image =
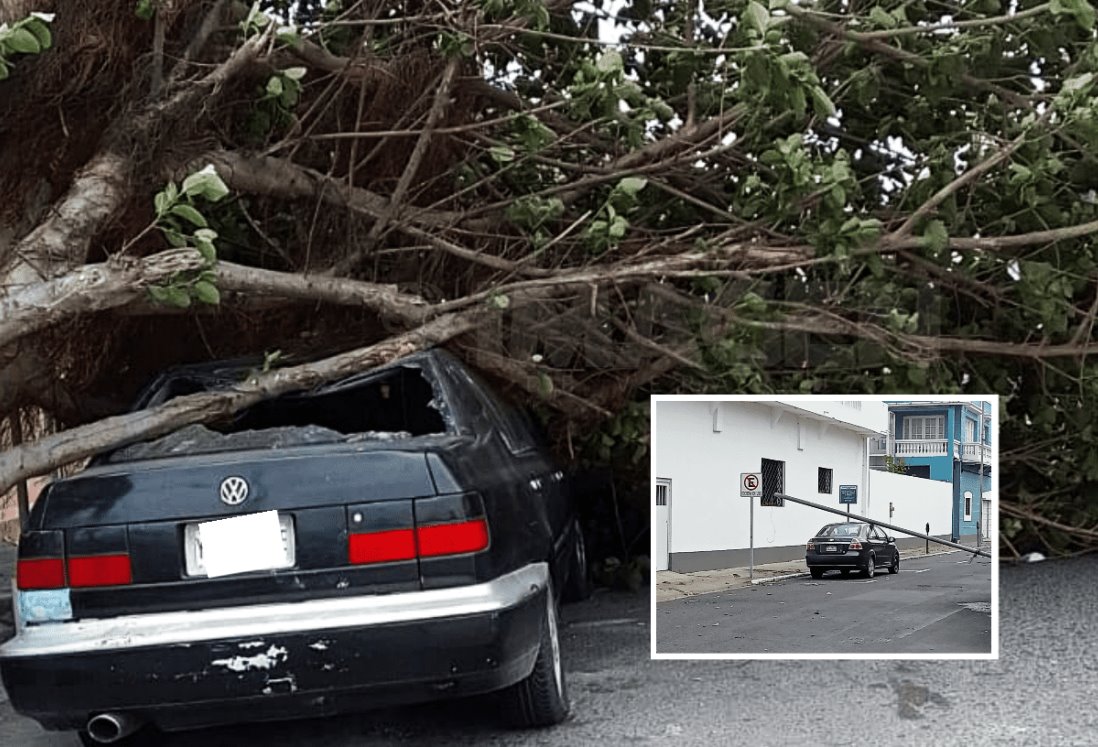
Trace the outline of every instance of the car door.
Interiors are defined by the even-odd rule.
[[[891,554],[889,551],[884,533],[875,526],[870,528],[868,536],[870,547],[874,555],[875,563],[878,567],[888,566],[891,562]]]

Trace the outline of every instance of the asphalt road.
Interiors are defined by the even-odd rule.
[[[991,561],[980,557],[970,562],[962,552],[927,557],[905,559],[898,574],[893,575],[882,569],[871,581],[853,573],[845,578],[832,571],[819,580],[800,577],[658,603],[656,620],[657,653],[909,653],[932,654],[955,653],[991,653]]]
[[[169,741],[169,745],[232,745],[354,747],[416,743],[439,745],[597,745],[664,744],[687,747],[721,744],[846,746],[869,735],[875,742],[950,745],[1089,746],[1098,744],[1098,600],[1092,579],[1098,578],[1098,556],[1001,569],[1001,655],[998,661],[649,661],[648,596],[603,592],[587,603],[565,607],[565,657],[574,703],[575,718],[554,730],[514,733],[499,727],[491,702],[438,705],[332,719],[203,731]],[[0,702],[0,744],[34,747],[78,744],[70,735],[44,734],[31,722],[13,715],[6,702]]]

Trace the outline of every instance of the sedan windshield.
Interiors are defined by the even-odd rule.
[[[836,524],[826,525],[818,532],[817,536],[826,537],[831,537],[858,536],[858,535],[864,524]]]

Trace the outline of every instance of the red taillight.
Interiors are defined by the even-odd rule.
[[[131,584],[132,578],[130,559],[127,554],[113,554],[96,556],[70,557],[68,564],[69,579],[72,587],[84,587],[122,585]]]
[[[416,529],[405,529],[349,534],[348,555],[350,564],[368,564],[412,560],[418,557],[433,557],[478,552],[488,547],[489,541],[487,523],[483,517],[473,520],[420,527]]]
[[[856,540],[852,540],[849,546],[849,550],[858,550],[862,549],[862,544]]]
[[[813,551],[815,548],[814,542],[810,541],[806,544],[806,550],[809,551]]]
[[[378,563],[412,559],[416,557],[414,532],[410,529],[393,530],[349,535],[349,563],[356,564]]]
[[[416,530],[420,557],[426,557],[475,552],[485,549],[488,545],[488,532],[486,519],[481,518],[468,521],[421,527]]]
[[[17,567],[17,585],[20,590],[60,588],[64,586],[64,564],[60,558],[34,559],[18,560]]]

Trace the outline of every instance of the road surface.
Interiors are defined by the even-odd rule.
[[[952,553],[928,557],[904,559],[899,574],[892,575],[882,568],[870,581],[855,572],[844,578],[832,571],[820,579],[801,577],[659,603],[656,610],[657,651],[661,653],[930,653],[991,653],[991,562],[987,559]]]
[[[600,747],[639,744],[699,747],[720,744],[783,745],[787,744],[844,745],[870,734],[875,742],[906,744],[1056,746],[1095,746],[1098,732],[1098,603],[1093,580],[1098,577],[1098,556],[1001,569],[1001,658],[994,661],[649,661],[648,596],[615,592],[601,593],[589,602],[565,607],[565,653],[576,717],[557,729],[515,733],[500,727],[490,703],[436,705],[337,718],[203,731],[168,741],[168,746],[215,747],[220,745],[372,747],[402,744],[539,746],[596,744]],[[73,747],[79,743],[70,735],[45,734],[0,701],[0,744],[24,747]]]

